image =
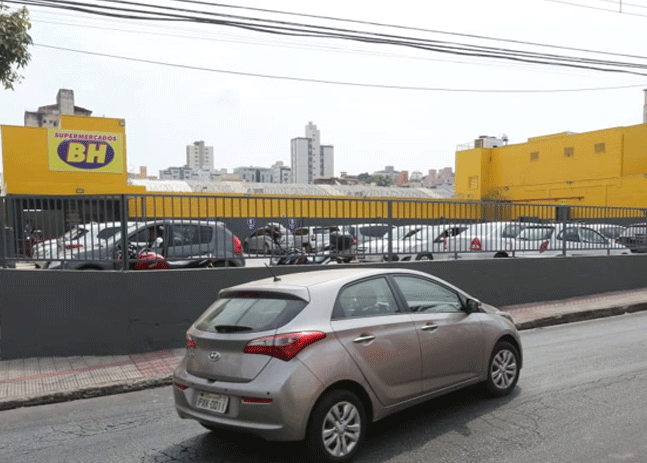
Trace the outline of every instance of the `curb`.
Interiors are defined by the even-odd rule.
[[[36,396],[31,396],[4,400],[0,400],[0,411],[23,407],[41,405],[58,403],[81,399],[98,397],[118,394],[165,386],[172,384],[172,378],[170,374],[166,376],[134,380],[98,386],[92,386],[69,391],[62,391],[54,393]]]
[[[647,310],[647,303],[638,303],[600,309],[594,309],[550,316],[516,324],[515,325],[519,331],[556,325],[589,320],[638,312]]]

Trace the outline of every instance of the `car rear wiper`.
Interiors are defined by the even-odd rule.
[[[214,327],[217,332],[222,333],[228,333],[244,331],[250,331],[254,329],[252,327],[235,325],[217,325]]]

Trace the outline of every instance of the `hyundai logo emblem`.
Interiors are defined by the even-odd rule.
[[[221,354],[219,352],[213,351],[208,354],[208,356],[209,360],[214,361],[214,362],[219,360],[221,358]]]

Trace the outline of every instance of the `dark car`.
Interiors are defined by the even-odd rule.
[[[127,230],[126,244],[129,255],[138,255],[143,251],[148,251],[160,256],[167,264],[167,268],[209,267],[230,266],[241,267],[245,265],[239,240],[223,222],[204,220],[164,219],[131,224]],[[69,250],[60,260],[48,262],[44,268],[85,269],[105,270],[123,268],[123,240],[120,232],[90,248]]]

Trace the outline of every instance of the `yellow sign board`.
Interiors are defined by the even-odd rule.
[[[115,133],[76,131],[48,129],[48,143],[49,171],[56,171],[110,173],[123,173],[123,134]]]

